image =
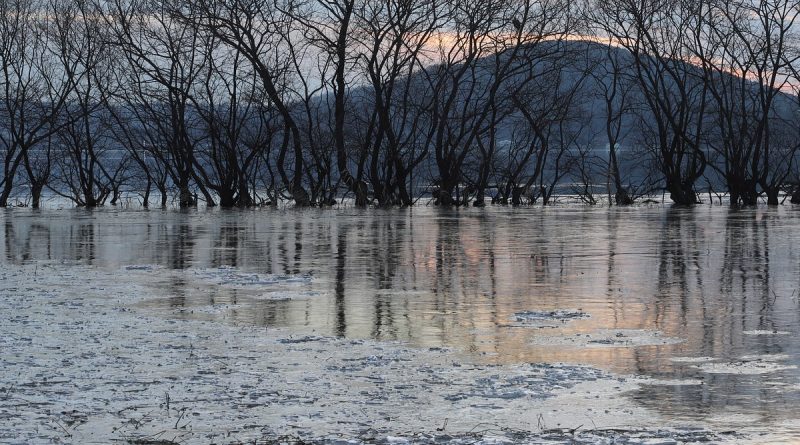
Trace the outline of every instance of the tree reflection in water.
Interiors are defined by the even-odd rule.
[[[731,210],[725,207],[671,208],[525,208],[447,209],[419,207],[412,209],[265,211],[116,211],[112,209],[55,211],[3,209],[4,262],[63,261],[119,270],[123,280],[125,264],[154,264],[167,269],[192,271],[227,267],[246,273],[289,275],[311,274],[311,298],[296,299],[266,298],[248,290],[199,285],[188,276],[150,283],[163,289],[164,299],[150,303],[151,308],[230,323],[312,330],[323,335],[405,341],[418,346],[444,346],[497,363],[556,361],[589,364],[620,373],[635,373],[658,378],[701,380],[702,385],[648,385],[633,398],[672,417],[712,415],[732,406],[763,421],[800,417],[800,371],[794,368],[762,375],[710,374],[673,357],[711,357],[720,362],[739,360],[743,357],[779,353],[785,366],[800,365],[800,338],[796,335],[748,335],[753,331],[800,332],[800,310],[797,296],[800,256],[793,247],[800,243],[800,216],[790,208]],[[601,329],[643,329],[682,339],[683,343],[632,347],[595,347],[541,346],[546,336],[569,338],[594,333]],[[526,327],[513,323],[517,311],[578,309],[592,316],[544,328]],[[225,310],[201,312],[197,308],[222,305]]]

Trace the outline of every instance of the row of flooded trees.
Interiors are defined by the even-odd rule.
[[[0,2],[0,147],[3,169],[0,181],[0,206],[8,206],[16,196],[27,196],[36,207],[47,191],[89,208],[137,194],[145,206],[157,199],[163,207],[174,200],[181,208],[198,204],[247,207],[290,200],[299,206],[330,205],[345,196],[359,205],[411,205],[424,195],[441,205],[549,203],[560,190],[595,204],[603,194],[621,206],[662,190],[677,204],[699,203],[699,192],[727,193],[733,205],[753,205],[762,197],[777,205],[782,191],[792,191],[798,181],[797,152],[800,147],[800,118],[797,25],[800,2],[787,0],[618,0],[583,3],[566,0],[12,0]]]

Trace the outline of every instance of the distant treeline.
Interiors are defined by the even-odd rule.
[[[298,206],[326,206],[348,196],[359,206],[408,206],[427,195],[438,205],[549,204],[560,189],[594,205],[603,197],[622,206],[649,194],[666,192],[675,204],[697,204],[700,192],[728,194],[732,205],[754,205],[764,196],[770,205],[797,191],[800,138],[798,0],[337,0],[5,0],[0,3],[0,146],[1,156],[0,207],[21,196],[38,208],[44,190],[69,199],[79,206],[115,205],[123,194],[139,193],[142,204],[241,207],[268,205],[291,199]]]

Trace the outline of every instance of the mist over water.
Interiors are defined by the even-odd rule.
[[[630,398],[675,419],[713,419],[733,412],[746,422],[774,423],[800,418],[800,252],[800,212],[791,207],[736,210],[702,206],[695,208],[595,208],[583,207],[458,209],[421,208],[380,210],[142,211],[109,209],[44,211],[5,209],[2,214],[2,262],[18,264],[33,261],[77,262],[117,271],[123,277],[129,265],[154,265],[177,270],[229,268],[244,273],[310,276],[306,297],[285,299],[277,292],[202,284],[168,274],[153,274],[162,297],[145,303],[168,317],[199,317],[232,324],[292,328],[301,333],[408,342],[412,346],[449,348],[491,363],[555,362],[586,363],[614,372],[663,379],[698,380],[692,385],[646,385]],[[529,324],[517,314],[564,310],[587,316]],[[777,367],[760,373],[720,372],[716,365],[742,366],[764,357]],[[654,335],[655,341],[636,342],[639,335]],[[195,310],[211,306],[223,308],[216,312]]]

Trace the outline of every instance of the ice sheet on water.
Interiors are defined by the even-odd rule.
[[[659,386],[697,386],[705,384],[701,379],[690,379],[686,378],[674,379],[652,378],[636,378],[633,380],[642,385]]]
[[[327,443],[325,437],[349,443],[375,443],[390,436],[407,438],[414,443],[537,443],[543,434],[529,432],[539,413],[546,413],[548,422],[576,427],[590,419],[600,427],[615,426],[621,418],[631,425],[644,425],[653,417],[646,409],[633,407],[621,394],[637,386],[589,367],[558,365],[498,366],[466,361],[447,351],[409,348],[398,344],[305,335],[287,331],[166,317],[156,309],[136,304],[156,298],[164,289],[150,285],[150,270],[130,270],[128,275],[89,267],[40,264],[37,281],[30,281],[32,265],[8,267],[0,287],[0,313],[14,315],[0,318],[0,442],[31,443],[106,443],[154,439],[190,444],[256,442],[302,432],[305,442]],[[508,430],[528,428],[528,436],[492,432],[476,433],[475,426],[487,422]],[[568,434],[553,432],[551,443],[565,443]],[[431,434],[449,418],[447,436]],[[212,279],[241,273],[229,270],[211,272]],[[574,435],[594,439],[605,436],[582,432]]]
[[[739,357],[741,360],[746,362],[755,361],[773,362],[789,360],[791,357],[787,354],[750,354]]]

